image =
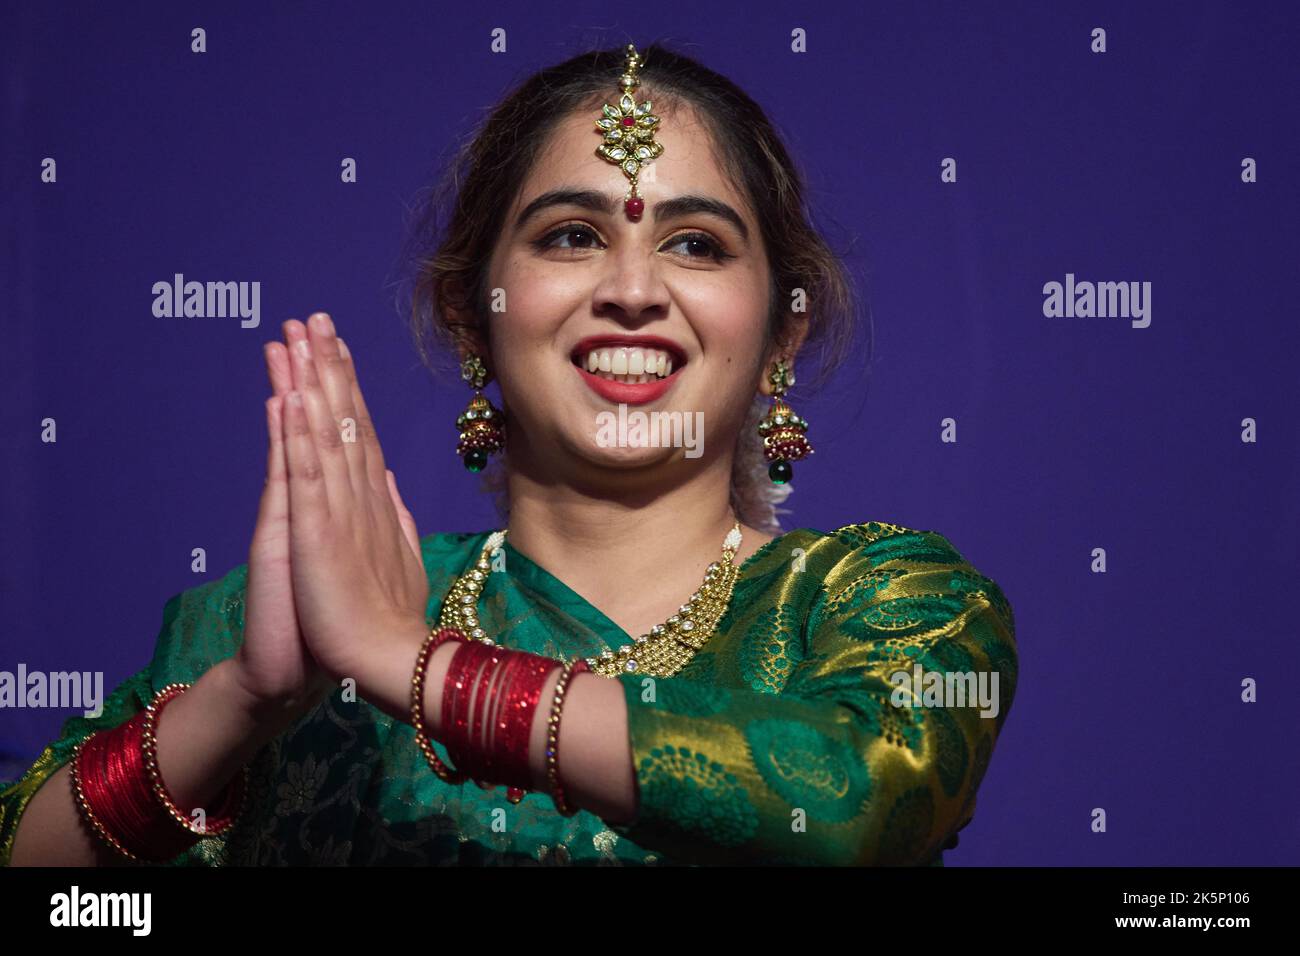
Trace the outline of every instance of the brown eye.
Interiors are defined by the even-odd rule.
[[[685,253],[687,258],[702,259],[711,259],[718,262],[731,258],[713,238],[703,233],[696,232],[683,234],[673,238],[665,248],[670,248],[678,246],[686,246],[689,251]]]
[[[558,227],[534,243],[539,249],[549,249],[554,248],[574,250],[596,248],[600,241],[594,232],[586,227],[574,224]],[[557,243],[561,239],[575,239],[578,241],[568,244]]]

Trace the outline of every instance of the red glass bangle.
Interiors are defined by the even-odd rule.
[[[95,733],[78,745],[71,761],[70,771],[78,810],[97,836],[121,855],[136,862],[166,862],[192,846],[202,837],[219,835],[234,827],[247,789],[247,769],[221,793],[214,819],[206,827],[195,824],[176,804],[164,784],[157,767],[155,728],[165,705],[190,686],[172,683],[160,691],[146,709],[116,728]]]
[[[498,753],[499,779],[515,784],[516,789],[528,790],[533,784],[530,756],[532,730],[542,691],[551,674],[561,666],[560,661],[521,652],[515,676],[510,685],[497,743],[494,749]]]
[[[475,728],[482,727],[478,712],[486,702],[482,690],[484,673],[493,666],[501,649],[482,642],[469,642],[458,649],[449,669],[443,709],[444,741],[449,754],[460,769],[482,789],[491,790],[494,786],[486,781],[482,748],[476,745],[474,738]]]

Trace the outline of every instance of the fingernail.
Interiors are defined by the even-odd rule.
[[[342,338],[338,338],[337,340],[340,353],[343,358],[351,358],[350,352],[346,344]]]
[[[310,358],[311,354],[311,351],[309,343],[306,339],[299,339],[295,346],[299,354],[304,358]]]
[[[331,334],[333,330],[331,321],[328,314],[319,312],[313,314],[309,319],[318,333],[326,335]]]

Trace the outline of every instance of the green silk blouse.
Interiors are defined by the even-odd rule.
[[[202,840],[167,865],[938,864],[974,811],[975,796],[1014,696],[1018,663],[1012,609],[997,584],[971,567],[942,535],[872,521],[827,533],[806,528],[788,531],[759,548],[740,568],[731,604],[710,641],[675,678],[622,675],[639,810],[632,824],[611,826],[585,810],[565,819],[545,794],[530,792],[518,806],[471,783],[449,786],[433,775],[415,744],[413,729],[341,688],[254,758],[246,809],[232,832]],[[193,682],[214,663],[233,655],[243,637],[247,565],[169,599],[151,664],[115,688],[98,718],[73,717],[22,778],[0,791],[0,864],[8,864],[18,821],[33,793],[64,764],[84,737],[130,719],[168,682]],[[489,573],[479,606],[482,626],[504,646],[559,658],[593,657],[633,640],[598,609],[506,541],[503,572]],[[900,707],[891,702],[891,673],[922,670],[997,675],[997,715],[981,715],[980,705]],[[451,581],[477,558],[488,532],[433,534],[421,540],[431,591],[428,619],[434,622]]]

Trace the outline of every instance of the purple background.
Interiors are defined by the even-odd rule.
[[[103,670],[107,689],[148,662],[166,598],[244,562],[265,466],[261,347],[284,318],[328,309],[352,345],[386,451],[423,533],[495,527],[493,511],[454,455],[452,421],[468,394],[458,381],[433,382],[411,348],[391,290],[408,202],[431,180],[446,149],[515,80],[590,46],[666,39],[736,80],[770,111],[808,173],[813,201],[871,305],[876,349],[826,393],[794,404],[811,421],[819,455],[800,469],[787,528],[882,520],[939,531],[1005,590],[1017,613],[1021,684],[970,825],[949,864],[1293,864],[1300,861],[1296,755],[1297,383],[1297,70],[1300,18],[1292,4],[1064,5],[741,5],[717,14],[697,3],[569,4],[237,5],[6,5],[0,24],[3,101],[3,597],[0,669]],[[262,327],[242,330],[237,319],[154,319],[150,286],[178,271],[193,279],[261,281]],[[1152,326],[1135,330],[1126,319],[1044,318],[1042,285],[1070,272],[1081,280],[1152,281]],[[68,711],[0,711],[0,747],[24,766],[58,730]],[[341,157],[358,158],[359,183],[339,183]],[[1258,704],[1238,700],[1244,676],[1260,680]],[[959,444],[939,442],[939,421],[957,418]],[[1108,29],[1108,54],[1088,51],[1093,26]],[[58,159],[58,185],[38,181],[44,156]],[[190,54],[189,30],[207,28],[208,53]],[[58,419],[58,444],[39,442],[42,417]],[[940,183],[939,161],[957,157],[959,182]],[[1242,157],[1258,159],[1259,183],[1240,182]],[[208,575],[189,572],[194,546],[207,548]],[[1091,808],[1107,809],[1109,833],[1090,833]],[[488,51],[494,27],[508,30],[508,54]],[[788,51],[794,27],[808,30],[808,54]],[[1107,549],[1109,573],[1090,573],[1092,548]],[[1258,420],[1258,444],[1239,441],[1244,416]]]

